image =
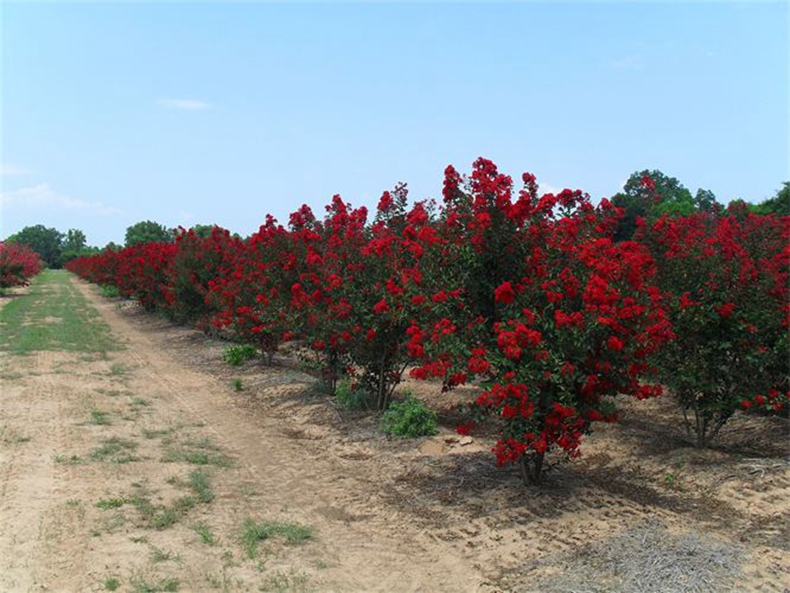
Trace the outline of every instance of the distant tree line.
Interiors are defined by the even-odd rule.
[[[5,239],[5,242],[26,246],[36,253],[47,266],[55,269],[63,267],[66,263],[79,257],[92,255],[108,249],[117,250],[137,244],[153,242],[173,242],[175,235],[174,230],[153,221],[145,220],[131,225],[126,229],[124,245],[119,245],[111,241],[103,248],[88,245],[85,233],[78,229],[70,229],[64,233],[55,228],[49,228],[40,224],[26,227]],[[191,228],[201,237],[208,237],[215,225],[199,224]]]
[[[732,200],[727,207],[717,201],[715,194],[710,190],[699,188],[694,195],[676,178],[669,176],[658,170],[644,170],[635,172],[629,177],[622,191],[611,197],[613,204],[624,209],[625,213],[617,228],[616,238],[622,240],[630,239],[636,230],[638,217],[650,222],[664,214],[682,216],[702,211],[719,212],[751,212],[762,215],[772,214],[783,215],[790,215],[790,182],[785,182],[775,195],[757,204],[751,204],[741,199]],[[647,178],[650,182],[644,183]]]

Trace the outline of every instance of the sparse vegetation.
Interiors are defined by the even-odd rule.
[[[57,455],[53,458],[56,463],[61,464],[78,465],[83,463],[83,460],[80,456],[73,454],[69,456],[60,454],[62,455]]]
[[[140,578],[132,580],[133,589],[135,593],[149,593],[172,592],[178,591],[181,582],[175,578],[165,578],[155,582],[150,582]]]
[[[97,410],[91,410],[91,424],[98,425],[110,425],[111,423],[108,412]]]
[[[177,560],[178,556],[173,554],[172,552],[169,552],[155,546],[151,546],[151,557],[153,562],[156,563],[164,562],[172,560]]]
[[[102,445],[92,451],[90,456],[92,460],[99,461],[107,461],[118,464],[122,464],[140,460],[140,458],[130,453],[138,448],[138,444],[133,441],[114,436],[108,438],[102,439]]]
[[[201,503],[210,503],[214,498],[214,494],[211,487],[211,478],[209,472],[202,470],[193,470],[189,476],[189,485]]]
[[[230,465],[230,461],[208,438],[197,441],[186,441],[169,449],[162,459],[165,462],[182,462],[197,465],[211,465],[219,467],[226,467]]]
[[[200,538],[203,543],[209,546],[214,546],[218,541],[216,537],[210,527],[210,526],[205,523],[196,523],[191,526],[191,528]]]
[[[259,542],[267,540],[273,537],[283,537],[288,545],[293,545],[300,543],[313,537],[313,532],[310,528],[295,524],[276,522],[264,522],[258,523],[248,518],[244,524],[241,540],[244,548],[250,558],[256,558]]]
[[[95,506],[103,510],[107,510],[112,509],[119,508],[128,502],[125,498],[115,497],[116,498],[104,499],[98,501]]]

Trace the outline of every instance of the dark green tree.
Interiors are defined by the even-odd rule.
[[[96,250],[87,246],[86,237],[84,232],[78,229],[69,229],[66,234],[62,246],[61,264],[64,264],[69,261],[78,257],[89,255]]]
[[[127,228],[125,236],[125,246],[127,247],[142,243],[157,242],[171,242],[174,237],[173,231],[158,223],[148,220],[137,223]]]
[[[790,215],[790,182],[786,181],[773,197],[769,198],[758,204],[751,206],[750,210],[756,214],[766,215],[773,214],[784,216]]]
[[[196,224],[191,227],[197,236],[201,238],[208,238],[211,234],[213,230],[218,225],[210,224]]]
[[[687,215],[699,210],[713,211],[719,208],[714,195],[710,190],[699,189],[695,197],[677,178],[669,176],[658,170],[643,170],[632,173],[625,184],[622,192],[616,194],[611,198],[614,205],[623,208],[625,212],[617,227],[615,234],[615,240],[626,240],[632,237],[636,229],[637,216],[650,220],[665,214],[672,215]]]
[[[710,190],[699,188],[696,193],[693,200],[694,206],[696,210],[710,212],[719,212],[723,207],[718,202],[714,193]]]
[[[51,268],[59,268],[62,263],[62,256],[64,235],[55,228],[48,228],[40,224],[38,225],[25,227],[22,230],[8,238],[8,241],[17,243],[28,247],[37,253],[42,260]]]

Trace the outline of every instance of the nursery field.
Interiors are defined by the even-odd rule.
[[[0,300],[0,591],[125,591],[784,591],[790,588],[790,572],[786,560],[790,543],[790,449],[786,419],[735,413],[711,448],[692,448],[678,421],[677,409],[671,398],[614,398],[621,422],[602,425],[584,439],[583,455],[567,464],[548,454],[548,471],[541,485],[524,485],[517,465],[497,466],[491,452],[498,435],[482,431],[466,437],[456,433],[456,403],[478,395],[471,386],[442,394],[441,382],[405,380],[393,394],[396,401],[407,390],[438,412],[439,433],[411,440],[382,436],[376,412],[347,410],[317,388],[318,380],[280,348],[270,366],[259,358],[231,367],[222,359],[228,343],[147,312],[133,301],[102,297],[99,289],[64,271],[46,271]]]

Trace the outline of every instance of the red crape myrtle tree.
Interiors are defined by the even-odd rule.
[[[294,236],[271,216],[267,216],[265,224],[242,244],[233,243],[233,249],[222,252],[226,258],[217,268],[222,272],[209,283],[208,303],[217,310],[212,321],[215,326],[228,329],[241,341],[252,344],[259,349],[270,364],[280,344],[292,328],[288,316],[288,309],[291,298],[291,288],[297,281],[304,260],[300,243],[294,240]]]
[[[525,481],[540,482],[546,452],[557,447],[570,457],[577,457],[582,436],[589,432],[593,421],[616,421],[614,405],[604,397],[621,393],[643,398],[660,394],[660,388],[640,381],[651,370],[646,358],[672,336],[658,288],[652,283],[655,270],[650,253],[636,242],[613,242],[612,233],[620,213],[605,200],[596,209],[582,192],[566,190],[557,195],[546,194],[538,198],[534,176],[524,174],[524,189],[513,199],[511,178],[500,174],[492,162],[479,159],[467,183],[449,167],[445,184],[445,233],[454,237],[465,269],[479,270],[482,262],[502,262],[486,277],[489,293],[481,292],[476,276],[467,276],[464,292],[469,304],[464,316],[453,324],[463,329],[428,341],[429,363],[415,370],[416,376],[433,367],[436,360],[452,363],[447,382],[455,386],[477,375],[484,388],[475,403],[476,422],[491,414],[499,417],[501,433],[494,450],[499,464],[520,463]],[[475,422],[458,428],[466,433]]]
[[[38,255],[26,246],[5,242],[0,242],[0,290],[17,286],[25,286],[31,278],[38,274],[43,265]]]
[[[166,309],[171,300],[168,289],[169,280],[168,271],[178,249],[174,243],[155,242],[136,245],[125,249],[119,253],[115,281],[122,295],[132,298],[136,298],[142,307],[149,312],[158,309]]]
[[[324,354],[329,378],[335,381],[343,375],[354,377],[356,386],[370,395],[377,409],[385,410],[417,345],[414,332],[419,330],[416,322],[428,323],[433,319],[436,303],[445,302],[457,295],[436,292],[434,280],[438,277],[431,267],[439,240],[428,205],[418,203],[407,212],[407,190],[400,184],[394,191],[382,194],[374,221],[368,225],[366,208],[352,208],[336,195],[319,230],[321,239],[309,246],[306,259],[308,266],[294,290],[294,307],[302,313],[301,332],[312,337],[312,347]]]
[[[96,255],[79,257],[69,261],[65,266],[68,270],[76,274],[80,277],[90,282],[104,286],[113,286],[117,287],[117,273],[121,260],[121,251],[115,249],[107,248]]]
[[[216,312],[208,299],[210,283],[229,274],[227,262],[236,261],[236,257],[244,248],[243,242],[228,231],[215,225],[208,236],[203,237],[193,229],[179,231],[175,238],[177,249],[168,271],[168,304],[167,313],[173,319],[180,322],[195,322],[205,329],[205,322]]]
[[[662,218],[647,228],[643,223],[639,233],[657,261],[661,286],[668,294],[667,306],[677,338],[661,350],[657,359],[663,383],[670,388],[683,410],[687,431],[694,436],[697,447],[707,447],[737,409],[787,415],[790,368],[788,335],[790,314],[788,265],[790,261],[790,217],[764,216],[736,212],[722,216],[703,213],[681,218]]]

